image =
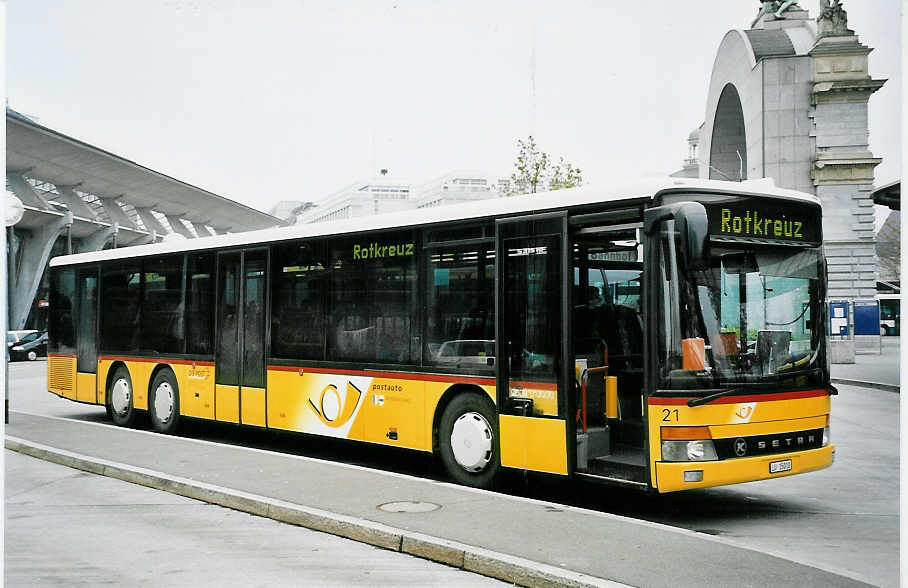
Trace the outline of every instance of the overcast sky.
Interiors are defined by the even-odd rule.
[[[452,170],[476,170],[504,176],[511,171],[518,139],[533,133],[541,149],[581,167],[586,183],[603,183],[610,178],[670,173],[682,166],[688,133],[703,121],[710,73],[719,43],[730,28],[748,28],[760,5],[756,0],[531,1],[323,0],[252,2],[237,0],[54,1],[8,0],[8,105],[50,127],[182,180],[265,211],[280,199],[318,200],[385,167],[396,177],[418,184]],[[884,161],[876,170],[877,185],[900,178],[900,17],[898,0],[844,0],[850,25],[874,51],[870,56],[870,75],[890,81],[870,99],[871,150]],[[806,0],[800,3],[816,17],[819,0]]]

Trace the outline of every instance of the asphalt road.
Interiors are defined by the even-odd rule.
[[[717,536],[738,544],[863,579],[879,586],[898,586],[899,496],[898,473],[898,394],[850,386],[839,386],[841,394],[833,399],[832,435],[838,449],[834,467],[810,474],[716,489],[649,497],[638,492],[535,476],[510,476],[501,491],[668,524]],[[425,477],[439,476],[431,461],[420,455],[338,442],[326,444],[304,436],[247,431],[212,423],[195,423],[182,434],[210,440],[320,457]],[[44,392],[44,363],[11,365],[11,405],[13,410],[84,420],[107,421],[103,409],[62,400]]]

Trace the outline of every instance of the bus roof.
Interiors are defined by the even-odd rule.
[[[295,225],[193,239],[181,240],[55,257],[50,263],[51,267],[109,260],[260,244],[310,237],[326,236],[398,228],[409,228],[445,222],[541,212],[586,204],[629,202],[642,199],[652,199],[659,193],[671,190],[691,190],[739,195],[758,195],[799,201],[820,205],[819,199],[813,195],[775,187],[771,179],[750,180],[741,182],[666,177],[611,184],[606,187],[589,185],[569,189],[510,197],[504,197],[438,207],[402,211],[329,222]]]

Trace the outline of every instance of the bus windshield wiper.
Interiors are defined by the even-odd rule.
[[[692,399],[686,404],[690,407],[694,407],[706,404],[720,398],[743,391],[744,387],[731,387],[706,396]]]

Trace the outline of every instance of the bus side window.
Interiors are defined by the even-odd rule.
[[[208,355],[213,352],[211,342],[214,311],[215,307],[214,296],[214,271],[215,263],[214,254],[206,253],[190,255],[187,283],[187,306],[186,315],[187,353]]]
[[[357,236],[333,242],[330,250],[329,277],[327,360],[383,363],[412,363],[416,355],[413,340],[413,317],[415,313],[417,283],[415,235],[408,230]]]
[[[472,370],[489,366],[489,360],[494,358],[495,319],[494,304],[494,245],[490,243],[465,246],[453,246],[433,248],[428,251],[425,267],[426,300],[424,360],[425,364],[438,364],[450,367],[467,366]]]
[[[75,308],[76,278],[74,269],[61,269],[59,270],[52,270],[51,279],[50,302],[51,306],[49,325],[49,342],[48,351],[66,354],[75,354]]]
[[[324,290],[328,270],[324,242],[297,242],[275,246],[272,255],[272,302],[271,355],[278,358],[319,360],[324,358],[325,325]]]
[[[102,268],[101,291],[101,303],[103,307],[101,314],[101,331],[100,350],[112,352],[137,352],[141,338],[140,308],[142,284],[141,262],[117,261],[106,262]]]

